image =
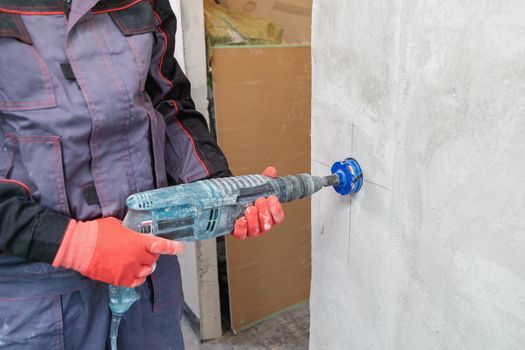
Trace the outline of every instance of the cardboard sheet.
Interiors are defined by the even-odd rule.
[[[310,46],[276,47],[214,48],[212,63],[217,124],[219,142],[226,154],[235,175],[259,173],[268,165],[274,165],[281,175],[310,172],[310,137],[311,75]],[[306,199],[285,205],[286,221],[263,237],[241,241],[228,237],[226,241],[228,266],[231,318],[233,330],[237,331],[281,310],[308,299],[310,282],[310,200]]]

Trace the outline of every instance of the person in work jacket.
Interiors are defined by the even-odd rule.
[[[190,95],[190,84],[174,58],[176,20],[167,0],[0,0],[0,349],[103,349],[107,347],[110,321],[107,284],[138,288],[142,298],[124,315],[119,332],[119,349],[183,349],[180,325],[183,299],[179,266],[176,255],[182,251],[182,244],[133,232],[123,227],[120,220],[125,214],[125,200],[130,194],[196,180],[231,175],[225,157],[209,132],[203,116],[196,111]],[[236,224],[235,237],[256,236],[285,217],[276,197],[257,201]],[[270,168],[265,174],[275,177],[275,169]]]

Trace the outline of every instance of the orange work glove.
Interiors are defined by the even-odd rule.
[[[255,201],[255,205],[248,207],[245,211],[245,215],[236,221],[233,233],[234,237],[240,240],[244,240],[247,237],[256,237],[269,231],[273,225],[279,224],[285,220],[285,214],[277,196],[271,196],[267,198],[259,198]],[[269,167],[264,170],[263,175],[271,177],[277,177],[277,172],[274,167]]]
[[[161,254],[168,255],[180,255],[184,247],[182,243],[137,233],[124,227],[118,219],[110,217],[86,222],[71,220],[66,231],[63,239],[53,263],[53,267],[61,267],[74,270],[89,278],[117,286],[136,287],[144,283],[147,277],[155,270],[156,262]]]

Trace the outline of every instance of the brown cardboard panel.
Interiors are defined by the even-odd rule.
[[[282,175],[306,172],[310,171],[310,125],[311,81],[310,48],[277,46],[264,48],[214,48],[212,64],[219,143],[228,157],[233,172],[237,175],[259,173],[268,165],[274,165]],[[310,274],[310,199],[306,199],[285,205],[286,221],[263,237],[241,241],[229,237],[226,239],[232,328],[236,331],[285,308],[309,298]]]
[[[247,13],[270,20],[271,20],[284,29],[284,41],[287,43],[309,43],[311,39],[311,24],[312,0],[227,0],[226,3],[229,8],[233,10]]]

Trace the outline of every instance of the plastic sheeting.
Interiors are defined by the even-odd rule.
[[[218,4],[213,0],[205,0],[205,25],[207,38],[209,45],[213,46],[222,45],[258,45],[281,44],[283,36],[283,29],[276,26],[273,22],[244,13],[231,11],[224,5]]]

